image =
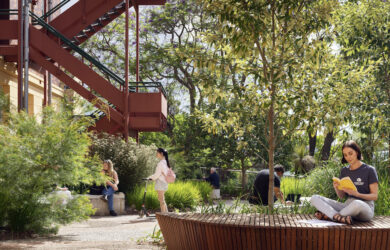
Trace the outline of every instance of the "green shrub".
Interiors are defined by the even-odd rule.
[[[130,205],[135,205],[136,209],[139,210],[141,209],[145,187],[143,184],[136,186],[133,190],[133,191],[127,193],[127,200]],[[145,205],[147,209],[156,209],[160,208],[158,197],[157,193],[154,188],[154,183],[149,183],[147,187],[147,191],[145,201]]]
[[[232,197],[237,197],[241,196],[242,192],[242,189],[238,180],[234,178],[230,178],[227,182],[221,183],[221,188],[220,186],[221,191],[221,195],[226,195]]]
[[[44,122],[40,123],[34,118],[22,113],[18,113],[10,116],[9,123],[0,125],[0,205],[1,224],[9,227],[14,231],[32,231],[36,233],[42,233],[55,232],[58,225],[85,218],[93,212],[89,204],[80,197],[76,197],[65,206],[49,196],[56,186],[76,185],[80,183],[91,183],[95,181],[99,182],[103,181],[100,172],[100,165],[97,158],[92,158],[88,156],[89,147],[91,142],[86,130],[91,124],[89,120],[83,119],[73,120],[71,113],[65,111],[56,113],[52,109],[48,108],[43,112]]]
[[[165,194],[165,199],[168,207],[171,208],[183,209],[187,208],[194,209],[198,205],[201,200],[201,193],[198,188],[200,187],[203,189],[203,193],[207,191],[207,186],[203,184],[195,184],[192,182],[185,182],[179,181],[168,185],[168,190]],[[127,199],[130,205],[134,205],[138,210],[141,208],[144,191],[144,185],[139,185],[132,191],[127,194]],[[146,200],[145,205],[147,209],[157,209],[160,207],[157,195],[157,193],[154,189],[154,184],[150,184],[147,189]]]
[[[193,181],[192,184],[199,190],[202,201],[206,202],[211,200],[210,196],[213,189],[213,188],[210,184],[210,183],[203,181]]]
[[[0,123],[3,122],[5,122],[6,119],[5,118],[9,112],[10,106],[9,96],[5,95],[1,87],[0,89]]]
[[[378,215],[390,215],[390,208],[389,210],[390,202],[390,178],[386,175],[382,175],[384,176],[379,176],[378,197],[377,201],[375,201],[375,214]]]
[[[190,182],[183,182],[179,181],[181,182],[176,182],[170,185],[167,192],[166,191],[165,197],[168,207],[176,208],[180,209],[189,208],[194,209],[200,201],[201,197],[200,192],[195,185],[194,185]]]
[[[281,190],[283,193],[285,197],[289,194],[300,194],[304,193],[305,189],[305,185],[306,179],[304,178],[284,177],[281,182]]]
[[[336,176],[337,177],[339,176],[342,166],[340,163],[334,162],[329,161],[326,166],[316,168],[311,171],[307,177],[305,183],[305,187],[303,192],[303,196],[311,196],[317,194],[327,197],[331,199],[337,199],[337,195],[334,190],[333,185],[332,177]]]
[[[152,174],[158,162],[156,155],[156,147],[154,146],[137,145],[135,141],[131,139],[126,143],[122,138],[116,136],[105,134],[93,135],[93,145],[91,148],[92,153],[99,155],[101,160],[109,159],[113,162],[115,171],[117,171],[119,179],[119,191],[126,193],[132,190],[136,185],[141,183],[142,179]]]

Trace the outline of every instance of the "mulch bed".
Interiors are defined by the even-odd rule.
[[[0,227],[0,241],[10,240],[27,239],[34,238],[38,237],[38,235],[31,232],[12,232],[9,228],[5,227]]]

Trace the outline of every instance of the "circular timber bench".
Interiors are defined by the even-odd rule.
[[[300,250],[338,250],[363,249],[372,250],[385,249],[390,250],[390,217],[380,216],[369,222],[356,222],[352,225],[322,226],[305,223],[299,221],[316,219],[311,215],[290,215],[238,214],[193,214],[157,213],[157,218],[166,244],[169,250],[182,249],[213,249],[260,249],[269,250],[273,249]]]

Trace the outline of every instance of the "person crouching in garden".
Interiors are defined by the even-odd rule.
[[[335,221],[351,225],[354,219],[362,221],[368,221],[372,219],[374,215],[374,202],[378,197],[378,177],[375,168],[366,164],[361,161],[362,157],[360,148],[356,142],[351,140],[344,143],[342,147],[342,163],[349,163],[349,165],[341,169],[339,178],[350,177],[357,189],[357,190],[343,188],[341,191],[338,187],[340,183],[336,182],[333,182],[333,186],[337,196],[341,199],[345,197],[348,199],[343,203],[318,195],[313,195],[310,201],[313,206],[318,210],[314,215],[319,219],[332,219]]]
[[[151,179],[155,181],[155,190],[157,191],[158,195],[158,199],[160,203],[160,208],[162,213],[164,213],[168,212],[167,206],[166,204],[164,195],[168,188],[168,184],[166,181],[165,177],[167,174],[170,167],[168,156],[168,154],[166,150],[162,148],[158,148],[157,151],[156,155],[159,160],[160,160],[158,163],[154,174],[148,177],[148,179]]]
[[[104,160],[103,164],[103,168],[102,172],[110,178],[111,179],[106,182],[106,185],[102,192],[103,196],[101,197],[103,200],[108,202],[108,206],[110,215],[113,216],[117,216],[117,214],[114,210],[113,208],[114,194],[118,189],[119,180],[118,177],[117,172],[114,170],[112,161],[110,160]]]

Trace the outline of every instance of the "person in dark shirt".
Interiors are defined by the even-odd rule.
[[[249,201],[251,204],[262,205],[268,205],[268,201],[269,179],[269,170],[265,169],[260,171],[256,177],[254,184],[253,189],[252,195],[250,196]],[[274,195],[275,193],[274,201],[278,199],[285,205],[285,201],[283,195],[280,189],[281,182],[280,179],[284,173],[284,169],[282,165],[275,165],[274,169],[275,173],[274,180]]]
[[[211,194],[211,198],[214,199],[220,199],[220,180],[219,176],[216,172],[216,170],[213,166],[210,170],[210,173],[209,177],[205,178],[206,181],[210,183],[213,188],[213,190]]]
[[[340,174],[339,178],[349,177],[355,185],[357,190],[342,188],[340,191],[338,182],[333,182],[333,187],[339,199],[348,198],[344,203],[324,197],[320,195],[312,195],[310,202],[318,210],[314,215],[319,219],[332,220],[347,224],[353,224],[353,220],[368,221],[374,217],[374,201],[376,201],[378,197],[378,176],[375,168],[362,162],[362,154],[359,145],[354,141],[350,140],[345,142],[342,147],[342,155],[343,153],[342,163],[349,163],[349,165],[342,168]]]

